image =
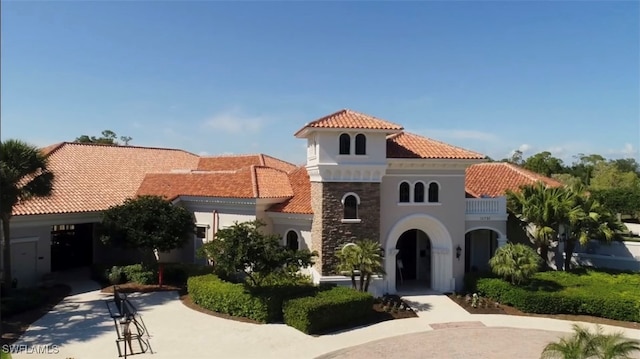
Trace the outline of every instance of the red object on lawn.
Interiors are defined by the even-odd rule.
[[[158,273],[159,277],[159,286],[162,287],[163,283],[163,264],[161,263],[159,263],[159,269]]]

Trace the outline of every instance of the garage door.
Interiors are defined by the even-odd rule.
[[[18,240],[15,242],[12,241],[11,247],[12,257],[11,259],[12,263],[12,276],[18,280],[18,287],[24,287],[35,286],[37,283],[37,270],[36,266],[37,254],[37,241],[24,241]]]

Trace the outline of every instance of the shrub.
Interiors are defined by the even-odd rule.
[[[540,263],[540,257],[532,248],[522,244],[514,244],[510,243],[505,246],[499,248],[489,262],[493,273],[509,281],[514,284],[518,284],[529,281],[538,270]]]
[[[146,268],[141,264],[135,264],[121,267],[122,272],[127,282],[131,282],[145,285],[150,284],[156,283],[157,276],[154,270]]]
[[[114,285],[122,283],[123,281],[124,274],[121,267],[115,266],[114,266],[108,271],[107,276],[108,280],[110,284]]]
[[[0,316],[4,318],[36,308],[43,304],[47,299],[46,295],[41,291],[36,288],[27,288],[23,289],[16,289],[11,292],[11,296],[3,295],[0,299]]]
[[[534,282],[529,287],[520,287],[512,285],[500,279],[492,278],[482,278],[477,281],[477,289],[481,294],[505,304],[514,306],[518,309],[528,313],[589,315],[624,321],[640,321],[640,301],[636,298],[627,298],[615,292],[598,293],[561,290],[545,290],[544,286]]]
[[[163,266],[163,282],[180,286],[186,284],[189,277],[210,274],[213,272],[212,268],[213,267],[187,263],[165,263]]]
[[[269,311],[266,299],[252,295],[243,284],[236,284],[222,281],[217,276],[210,274],[211,275],[198,276],[189,278],[187,284],[188,292],[193,302],[206,309],[230,315],[249,318],[259,322],[266,323],[269,318]]]
[[[317,295],[310,297],[304,297],[286,301],[284,305],[284,320],[286,324],[308,334],[315,334],[345,326],[359,323],[370,315],[374,299],[371,295],[365,292],[361,292],[345,287],[336,287],[329,290],[319,292]]]

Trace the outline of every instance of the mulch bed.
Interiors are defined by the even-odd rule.
[[[362,321],[357,323],[353,323],[347,327],[343,327],[335,328],[328,332],[321,334],[327,334],[339,331],[351,329],[358,326],[364,326],[378,323],[389,320],[417,317],[417,314],[412,310],[400,310],[396,311],[390,310],[386,310],[382,302],[377,301],[373,304],[371,313],[369,317]],[[208,310],[201,307],[192,301],[189,295],[183,291],[180,296],[181,302],[190,309],[206,314],[225,319],[233,320],[241,322],[256,324],[264,324],[247,318],[233,316]],[[401,299],[397,296],[393,296],[395,301]]]
[[[47,296],[46,301],[39,307],[7,317],[3,317],[1,321],[1,327],[2,325],[0,344],[2,345],[14,343],[28,328],[33,323],[49,312],[56,305],[70,293],[71,289],[68,285],[56,284],[50,288],[42,289]]]
[[[571,321],[576,321],[615,326],[633,329],[640,329],[640,323],[621,321],[598,317],[583,315],[555,314],[543,314],[525,313],[513,307],[503,304],[499,304],[487,298],[480,298],[479,304],[477,308],[473,308],[470,301],[463,296],[455,295],[449,295],[450,298],[468,312],[472,314],[500,314],[549,318]]]
[[[150,285],[146,285],[135,283],[126,283],[122,284],[117,285],[121,293],[132,293],[136,292],[141,293],[146,293],[164,291],[181,291],[182,287],[170,285],[163,285],[162,287],[156,284]],[[112,284],[101,289],[101,293],[108,293],[112,294],[114,286]]]

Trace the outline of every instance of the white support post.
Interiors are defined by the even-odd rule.
[[[506,237],[498,237],[497,240],[498,244],[498,248],[500,248],[504,246],[508,243],[508,238]]]

